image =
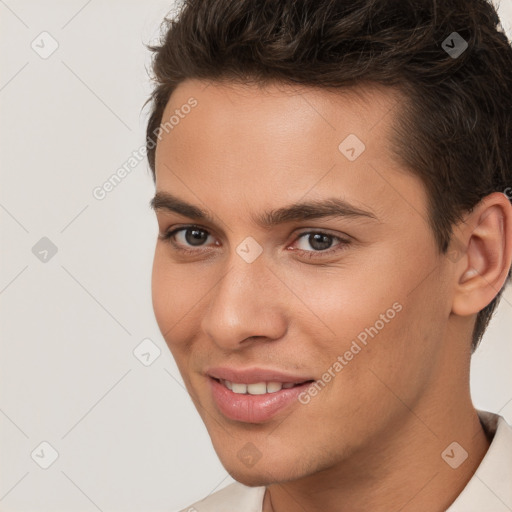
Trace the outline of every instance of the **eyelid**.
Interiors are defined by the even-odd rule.
[[[347,235],[343,234],[343,236],[331,233],[329,229],[323,228],[303,228],[301,232],[295,234],[293,242],[287,245],[287,249],[294,244],[304,236],[314,234],[321,234],[326,235],[338,241],[338,243],[332,247],[320,251],[300,249],[293,249],[293,251],[305,255],[306,258],[321,258],[344,250],[351,242],[351,237]],[[186,225],[174,226],[166,231],[163,235],[159,234],[159,238],[165,241],[169,241],[178,252],[199,254],[201,252],[208,250],[208,246],[198,246],[194,248],[183,247],[171,239],[179,232],[195,229],[206,232],[208,236],[213,236],[209,229],[196,224],[188,224]]]
[[[300,240],[305,235],[319,234],[326,235],[338,241],[338,243],[327,249],[319,251],[299,249],[294,249],[292,250],[297,251],[305,257],[311,259],[324,259],[329,256],[334,256],[346,249],[347,246],[350,245],[351,241],[347,234],[345,239],[343,236],[332,234],[328,230],[320,228],[313,228],[296,234],[293,244]]]
[[[206,232],[208,236],[213,236],[209,229],[203,227],[198,225],[192,224],[188,224],[190,225],[174,226],[166,230],[163,234],[159,234],[158,238],[163,241],[169,242],[177,251],[181,251],[183,253],[198,253],[202,251],[209,249],[204,246],[198,246],[195,248],[183,247],[175,242],[173,238],[178,232],[183,231],[195,229]]]

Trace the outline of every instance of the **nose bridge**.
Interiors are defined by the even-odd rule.
[[[244,257],[254,249],[249,245],[240,244],[237,248],[233,248],[226,266],[226,270],[211,292],[208,307],[202,319],[202,329],[214,342],[227,348],[234,348],[249,337],[256,337],[279,338],[286,331],[286,325],[280,301],[281,294],[277,293],[276,280],[272,273],[268,268],[263,253],[253,260]]]

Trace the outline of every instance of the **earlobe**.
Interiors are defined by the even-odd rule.
[[[510,268],[512,257],[512,206],[506,195],[501,193],[493,193],[483,199],[472,211],[465,221],[458,239],[466,240],[465,246],[466,250],[465,257],[456,263],[459,267],[456,272],[456,287],[453,299],[452,312],[458,315],[465,316],[477,313],[486,307],[497,295],[505,283]]]

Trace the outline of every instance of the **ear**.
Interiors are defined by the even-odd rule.
[[[462,316],[474,315],[485,308],[497,295],[506,281],[512,260],[512,206],[507,196],[502,193],[496,192],[487,196],[468,214],[463,223],[458,224],[447,255],[459,254],[460,258],[455,261],[455,287],[452,306],[452,313]]]

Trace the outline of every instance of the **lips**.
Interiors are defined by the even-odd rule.
[[[282,389],[288,389],[300,385],[289,382],[284,383],[273,381],[266,382],[264,381],[251,384],[237,383],[221,379],[222,380],[214,379],[222,384],[228,389],[238,394],[244,394],[259,395],[269,393],[274,393],[279,391]]]
[[[239,393],[229,389],[222,382],[215,378],[209,376],[208,380],[212,399],[220,413],[227,419],[245,423],[261,423],[269,421],[275,416],[284,410],[289,410],[292,406],[300,407],[299,397],[310,384],[309,383],[294,385],[290,388],[283,388],[274,392],[268,392],[261,394]],[[242,387],[246,384],[238,384]]]
[[[285,384],[285,383],[300,384],[309,381],[314,380],[314,376],[296,375],[271,369],[265,369],[256,367],[243,369],[237,369],[226,367],[213,367],[206,371],[207,375],[216,379],[238,384],[255,384],[263,382],[267,383],[271,382]]]
[[[256,367],[240,369],[225,367],[212,367],[205,372],[210,385],[211,396],[221,414],[226,418],[240,422],[258,423],[266,422],[285,409],[299,404],[298,397],[310,384],[315,379],[310,376],[288,373],[277,370],[260,368]]]

